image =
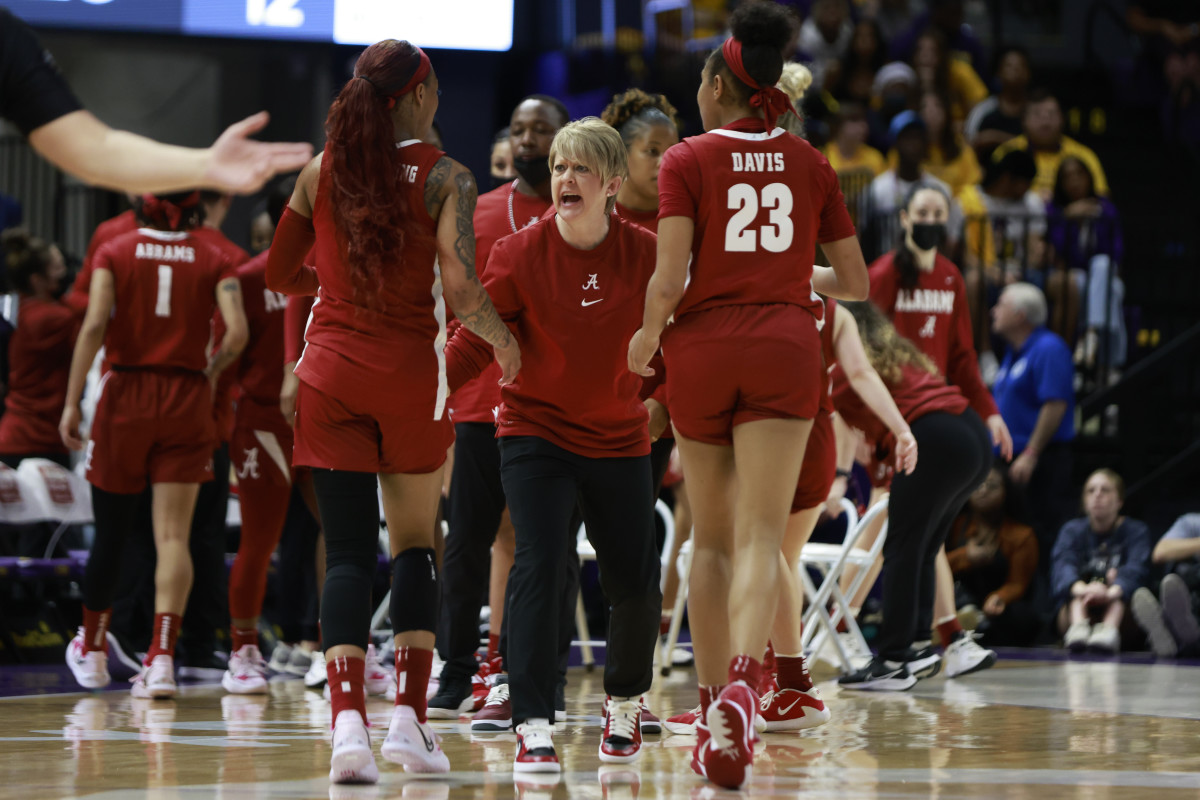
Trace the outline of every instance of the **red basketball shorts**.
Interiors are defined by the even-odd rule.
[[[822,356],[817,321],[809,311],[795,305],[763,305],[724,306],[688,315],[669,327],[664,337],[663,349],[667,368],[667,396],[672,423],[679,434],[690,439],[716,445],[731,445],[734,426],[761,419],[813,419],[817,414],[824,384]]]
[[[266,404],[258,403],[245,396],[238,404],[230,454],[232,464],[240,486],[256,485],[286,487],[290,493],[293,450],[293,431],[284,418],[277,402]]]
[[[113,369],[101,380],[100,393],[86,453],[86,477],[91,484],[111,493],[130,494],[143,492],[147,483],[202,483],[212,480],[215,431],[212,413],[212,390],[203,374],[178,371],[130,370]]]
[[[297,396],[294,465],[337,470],[397,474],[423,474],[435,471],[445,462],[448,448],[454,441],[453,425],[445,412],[439,421],[428,414],[428,404],[422,404],[419,409],[404,408],[403,398],[397,398],[389,413],[383,413],[376,403],[370,404],[338,399],[302,381]]]
[[[822,505],[828,497],[831,487],[836,476],[837,460],[836,437],[830,415],[825,409],[821,409],[815,419],[808,440],[797,488],[792,503],[791,511],[794,513]]]

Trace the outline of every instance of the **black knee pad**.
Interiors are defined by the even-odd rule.
[[[438,599],[438,575],[434,550],[430,548],[409,548],[396,556],[392,562],[392,588],[390,609],[393,633],[397,634],[409,631],[435,631],[437,624]]]

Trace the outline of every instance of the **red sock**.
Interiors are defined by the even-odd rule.
[[[965,632],[964,630],[956,617],[952,617],[943,622],[937,624],[936,628],[943,646],[947,646]]]
[[[778,670],[778,681],[781,689],[793,689],[806,692],[814,687],[803,656],[792,656],[776,655]]]
[[[396,670],[397,688],[396,705],[410,706],[415,712],[419,722],[426,722],[427,701],[426,694],[431,672],[433,654],[432,650],[399,646],[396,650]]]
[[[499,648],[500,638],[499,634],[489,632],[487,650],[487,660],[490,662],[499,657]]]
[[[107,648],[106,634],[111,616],[111,609],[106,609],[99,611],[94,611],[83,606],[83,652],[102,651],[106,652]]]
[[[672,619],[669,615],[662,615],[660,618],[660,636],[665,636],[669,634],[670,627]]]
[[[746,655],[738,655],[731,660],[728,673],[728,680],[730,684],[741,681],[747,685],[756,693],[762,676],[762,666],[760,662]]]
[[[365,660],[361,658],[338,657],[327,662],[327,677],[332,707],[332,717],[335,723],[340,712],[346,710],[357,710],[362,717],[364,724],[368,724],[365,709],[365,691],[364,686]]]
[[[761,663],[763,673],[773,673],[776,669],[776,654],[770,641],[768,641],[766,651]]]
[[[231,629],[232,646],[235,653],[244,646],[251,645],[258,647],[259,642],[257,628],[242,629],[234,626]]]
[[[707,686],[699,686],[701,714],[701,723],[704,719],[711,703],[715,701],[725,687],[723,685]]]
[[[146,655],[144,664],[148,665],[159,655],[174,657],[175,645],[181,622],[181,616],[177,614],[165,613],[155,613],[153,634],[149,650]]]

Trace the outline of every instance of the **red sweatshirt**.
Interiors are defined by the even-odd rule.
[[[919,272],[917,286],[912,289],[900,289],[900,272],[893,266],[894,253],[887,253],[870,265],[870,300],[890,318],[900,334],[914,342],[934,363],[949,384],[959,388],[982,419],[999,413],[993,398],[980,376],[970,320],[965,284],[957,267],[938,253],[931,273]]]
[[[648,416],[639,394],[642,379],[627,369],[627,344],[641,324],[646,287],[655,267],[656,237],[642,228],[612,215],[608,236],[593,250],[578,250],[564,241],[552,216],[498,241],[491,252],[484,283],[499,314],[515,333],[522,352],[522,368],[514,383],[501,389],[497,436],[535,435],[586,458],[648,455],[649,451]],[[446,346],[447,375],[451,393],[484,370],[494,360],[491,346],[461,327]]]

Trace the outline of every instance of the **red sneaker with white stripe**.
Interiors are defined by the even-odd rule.
[[[663,724],[669,733],[681,735],[688,735],[697,734],[697,724],[701,721],[701,707],[698,705],[691,710],[669,717]]]
[[[754,732],[754,721],[758,708],[758,699],[752,690],[743,683],[737,682],[726,687],[708,709],[705,720],[709,729],[710,741],[702,753],[702,765],[709,780],[727,789],[739,790],[749,782],[752,777]]]
[[[794,689],[781,689],[763,696],[759,705],[759,716],[765,722],[765,731],[778,731],[801,730],[816,727],[829,721],[831,715],[821,698],[818,690],[814,688],[807,692]]]

